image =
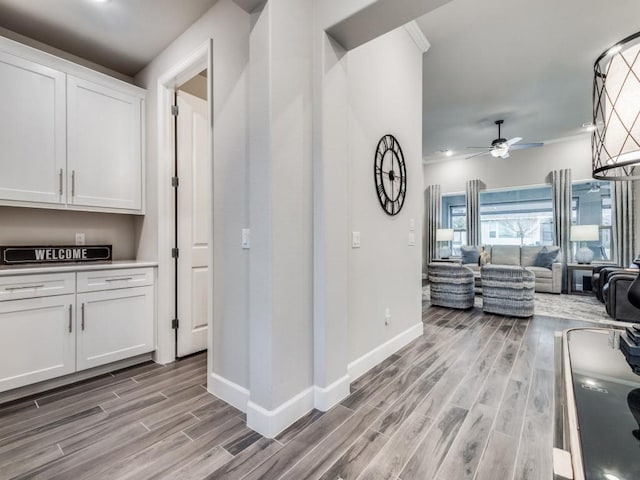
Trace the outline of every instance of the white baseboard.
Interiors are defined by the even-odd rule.
[[[326,387],[314,386],[314,405],[316,409],[325,412],[336,405],[350,394],[350,379],[349,375],[345,375]]]
[[[208,387],[208,391],[219,398],[243,412],[247,412],[247,405],[249,401],[249,390],[225,378],[214,373],[211,373],[209,378]]]
[[[247,426],[267,438],[274,438],[275,436],[314,408],[314,387],[309,387],[276,408],[272,410],[267,410],[251,401],[247,402]]]
[[[348,366],[348,373],[351,383],[369,370],[406,345],[423,334],[424,325],[421,321],[413,326],[352,362]]]

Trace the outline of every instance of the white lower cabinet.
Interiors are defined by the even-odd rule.
[[[108,269],[70,273],[0,276],[0,392],[6,391],[151,352],[155,349],[155,327],[154,270],[150,266],[126,269]]]
[[[0,354],[2,358],[0,362],[0,392],[71,373],[76,370],[75,294],[0,302]]]
[[[77,304],[79,314],[77,340],[77,370],[91,368],[148,352],[154,350],[154,338],[153,323],[148,320],[153,317],[153,286],[148,286],[77,294]]]

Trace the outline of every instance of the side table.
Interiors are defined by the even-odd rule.
[[[568,285],[568,295],[578,294],[589,295],[593,292],[582,290],[583,291],[574,290],[575,282],[575,271],[593,271],[593,265],[591,264],[567,263]]]
[[[461,258],[457,258],[451,257],[452,258],[447,258],[433,259],[430,261],[434,262],[453,263],[461,263]]]

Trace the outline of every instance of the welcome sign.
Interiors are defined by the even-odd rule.
[[[5,265],[10,265],[34,263],[60,263],[79,262],[108,261],[112,260],[112,245],[86,246],[77,246],[8,246],[0,247],[0,264]]]

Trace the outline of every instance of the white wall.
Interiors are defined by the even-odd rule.
[[[465,192],[467,180],[480,179],[485,183],[487,189],[501,188],[513,186],[543,184],[548,182],[547,175],[553,170],[568,168],[572,170],[573,181],[591,178],[591,151],[590,136],[584,135],[561,141],[547,143],[544,147],[514,151],[508,159],[494,158],[488,155],[467,159],[460,157],[423,165],[424,187],[434,184],[441,184],[441,193]]]
[[[351,51],[347,55],[349,95],[349,161],[347,170],[349,177],[349,222],[351,231],[360,231],[362,248],[349,250],[349,360],[353,361],[421,321],[421,240],[423,209],[421,158],[422,92],[422,54],[404,28],[399,28]],[[374,152],[379,138],[388,133],[393,134],[401,145],[406,163],[408,181],[406,201],[400,213],[392,218],[383,211],[377,199],[373,175]],[[416,246],[408,246],[409,221],[415,219]],[[391,323],[385,327],[385,308],[391,308]]]
[[[75,245],[75,233],[85,233],[86,244],[112,244],[114,260],[130,260],[136,258],[136,250],[134,230],[134,217],[130,215],[52,210],[17,207],[0,207],[0,245],[37,245],[58,244]]]
[[[135,78],[137,84],[148,89],[147,100],[147,216],[137,224],[140,247],[138,257],[156,259],[170,252],[158,252],[157,241],[158,222],[171,219],[159,219],[157,207],[158,191],[156,179],[158,178],[157,111],[158,79],[167,71],[178,64],[209,40],[213,38],[214,172],[214,293],[213,308],[214,328],[212,334],[214,341],[212,350],[213,372],[240,386],[249,387],[248,362],[248,250],[241,250],[241,229],[248,226],[248,175],[247,132],[249,45],[250,16],[231,0],[220,0],[212,8],[171,44]],[[160,329],[169,329],[172,315],[171,299],[160,299],[158,320]],[[159,278],[167,280],[172,272],[159,271]]]
[[[262,11],[254,14],[255,23],[251,32],[251,68],[250,195],[252,244],[250,272],[251,360],[251,403],[264,409],[273,410],[313,385],[312,284],[312,225],[311,76],[312,53],[311,32],[311,0],[270,0]],[[248,416],[250,423],[254,415],[249,410]]]

